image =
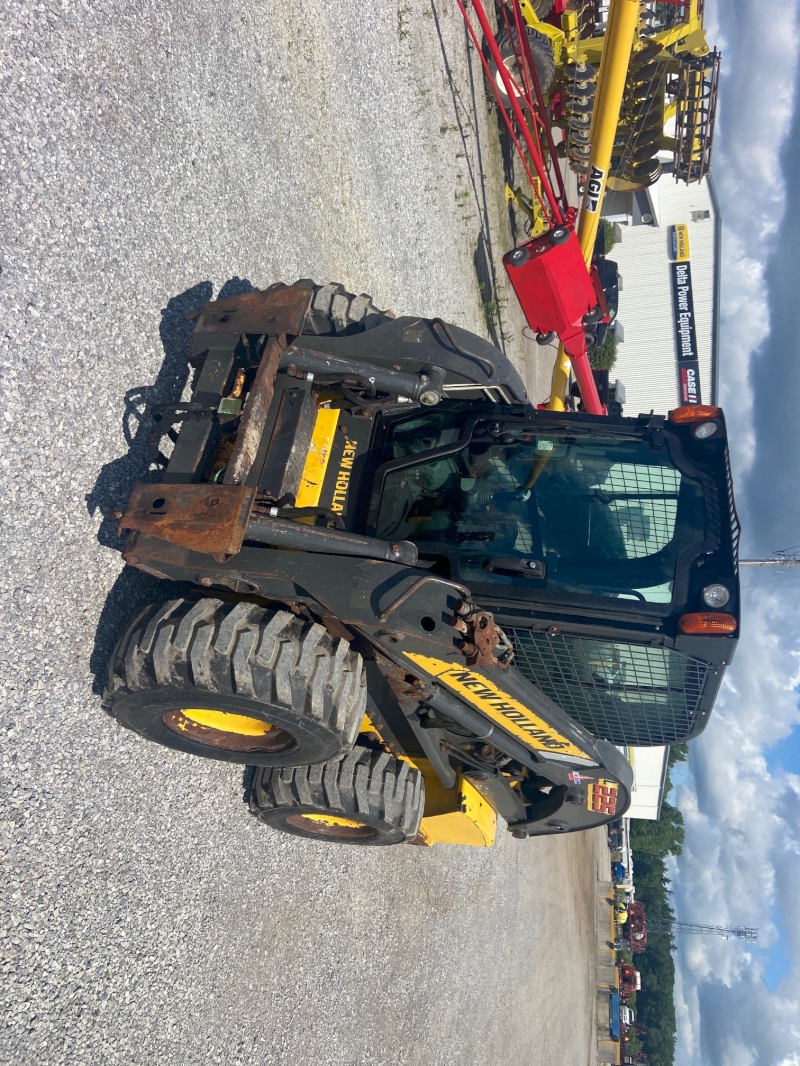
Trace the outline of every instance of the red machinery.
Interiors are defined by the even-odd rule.
[[[633,994],[641,989],[641,977],[639,972],[630,963],[620,963],[619,968],[619,992],[620,996],[623,1001],[627,1000]]]
[[[625,928],[625,932],[630,944],[630,950],[634,953],[642,953],[647,947],[647,924],[644,903],[635,900],[628,908],[628,921]]]
[[[457,0],[492,89],[498,106],[544,216],[550,224],[549,231],[507,253],[502,260],[529,325],[538,333],[556,333],[569,356],[580,391],[584,410],[592,414],[605,414],[588,359],[584,327],[602,316],[594,285],[574,230],[576,210],[568,206],[563,178],[557,164],[552,168],[559,190],[554,190],[546,156],[555,161],[555,147],[546,109],[528,39],[526,25],[517,0],[511,0],[509,9],[501,8],[502,17],[515,53],[516,78],[510,73],[504,61],[481,0]],[[502,94],[467,10],[467,4],[474,12],[492,61],[505,89]]]

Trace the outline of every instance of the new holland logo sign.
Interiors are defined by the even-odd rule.
[[[534,713],[530,709],[487,679],[466,667],[418,654],[406,652],[407,657],[459,696],[534,750],[547,751],[590,761],[591,757],[584,752],[547,722]]]
[[[669,255],[672,262],[686,262],[690,259],[689,242],[689,230],[688,225],[684,223],[668,226],[668,239]]]
[[[692,286],[691,267],[689,260],[689,244],[688,225],[677,224],[670,227],[669,242],[670,267],[672,280],[673,306],[677,354],[680,405],[691,405],[701,403],[699,375],[699,365]]]

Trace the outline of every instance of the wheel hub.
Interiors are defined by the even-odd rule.
[[[298,813],[287,816],[286,822],[291,826],[302,831],[306,834],[331,839],[364,839],[378,836],[378,830],[357,820],[334,814],[330,812]]]
[[[178,734],[205,745],[234,751],[276,753],[284,751],[294,745],[295,739],[290,733],[266,721],[248,716],[210,708],[183,708],[170,711],[163,715],[162,720],[169,729]]]

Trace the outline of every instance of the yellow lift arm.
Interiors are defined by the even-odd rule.
[[[630,59],[637,32],[641,5],[640,0],[610,0],[608,19],[597,82],[597,88],[590,130],[591,155],[577,231],[585,261],[590,267],[594,248]],[[547,406],[549,410],[562,411],[569,386],[570,360],[561,344],[556,361]]]

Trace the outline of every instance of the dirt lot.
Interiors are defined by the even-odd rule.
[[[98,681],[119,626],[152,589],[142,575],[122,573],[114,525],[103,516],[125,500],[144,462],[145,404],[178,398],[184,380],[185,313],[219,292],[298,277],[335,278],[400,312],[441,315],[483,333],[489,324],[517,357],[526,350],[517,316],[490,269],[504,247],[502,183],[477,69],[469,67],[456,4],[365,6],[357,0],[185,0],[8,2],[0,94],[2,379],[2,631],[0,637],[3,905],[0,1059],[8,1064],[357,1064],[584,1063],[589,1055],[592,1007],[594,878],[603,834],[545,842],[518,842],[503,833],[494,852],[404,847],[375,853],[313,845],[272,834],[250,820],[241,802],[241,772],[160,750],[119,729],[99,709]]]

